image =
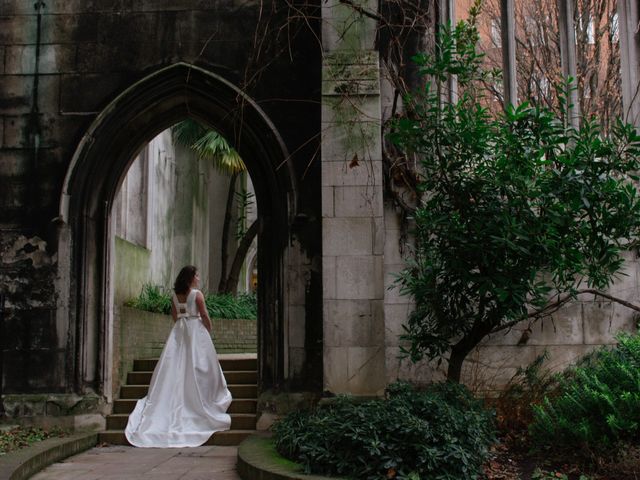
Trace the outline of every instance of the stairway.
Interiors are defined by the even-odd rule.
[[[233,400],[227,412],[232,416],[231,429],[227,431],[216,432],[204,445],[239,445],[246,437],[255,432],[256,424],[257,389],[257,362],[255,354],[219,354],[218,356]],[[129,415],[134,409],[136,401],[147,394],[150,380],[158,359],[140,359],[134,361],[134,368],[127,376],[127,384],[122,386],[120,392],[120,398],[114,401],[113,413],[107,416],[106,423],[106,431],[99,432],[99,442],[117,445],[130,445],[124,434]]]

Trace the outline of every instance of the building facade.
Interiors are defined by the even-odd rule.
[[[258,342],[259,392],[322,392],[378,395],[396,378],[425,382],[441,378],[442,372],[430,363],[414,364],[400,357],[402,325],[412,306],[394,285],[394,274],[404,266],[405,228],[384,180],[382,125],[397,99],[389,80],[389,65],[382,61],[378,1],[271,2],[266,10],[261,2],[230,0],[175,1],[133,0],[22,2],[6,0],[0,3],[0,119],[0,288],[6,295],[3,342],[3,394],[19,396],[42,394],[87,406],[81,411],[107,412],[113,399],[114,315],[114,201],[136,153],[157,134],[185,117],[192,117],[224,134],[244,159],[255,190],[258,218]],[[517,369],[548,348],[552,365],[560,366],[599,345],[613,342],[614,331],[633,327],[632,316],[613,305],[584,300],[537,327],[526,346],[517,346],[521,331],[488,340],[465,366],[465,381],[484,389],[505,383]],[[616,288],[630,299],[638,296],[636,265],[631,262],[626,279]],[[433,22],[447,15],[445,6],[424,2]],[[634,82],[637,67],[623,67],[623,81]],[[182,234],[189,236],[196,225],[183,225]],[[627,58],[637,58],[626,43]]]

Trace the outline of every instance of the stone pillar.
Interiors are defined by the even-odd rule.
[[[324,389],[336,393],[351,393],[357,395],[374,395],[382,393],[385,383],[383,255],[384,237],[379,59],[374,47],[376,23],[366,12],[376,12],[377,0],[355,0],[352,5],[341,4],[338,0],[330,0],[323,5],[323,45],[324,49],[322,107],[322,181],[324,377]]]
[[[574,6],[572,1],[568,0],[558,0],[559,22],[559,31],[562,71],[565,79],[572,78],[571,86],[573,87],[568,93],[567,120],[568,124],[577,129],[579,128],[580,108],[577,89],[576,43],[574,21]]]
[[[516,59],[515,24],[514,0],[501,0],[500,6],[501,16],[501,28],[502,46],[503,68],[504,100],[505,109],[509,106],[518,104],[517,93]]]
[[[640,73],[640,64],[639,60],[640,52],[640,42],[637,28],[640,18],[638,6],[636,2],[627,2],[619,1],[617,5],[620,46],[623,107],[623,118],[627,121],[636,125],[640,125],[640,101],[638,98],[638,93]]]

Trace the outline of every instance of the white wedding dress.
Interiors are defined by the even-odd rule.
[[[209,333],[202,323],[195,301],[197,290],[191,289],[185,303],[180,303],[174,294],[173,299],[178,315],[152,376],[147,396],[139,400],[129,418],[125,433],[127,440],[133,445],[139,447],[192,447],[199,446],[206,442],[214,432],[230,429],[231,419],[226,411],[232,400]]]

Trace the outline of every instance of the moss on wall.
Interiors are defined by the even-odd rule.
[[[114,257],[115,265],[114,292],[114,302],[117,307],[128,299],[136,296],[140,293],[142,286],[145,282],[149,282],[150,276],[150,266],[151,252],[145,248],[129,242],[116,236],[115,239],[115,253]]]

